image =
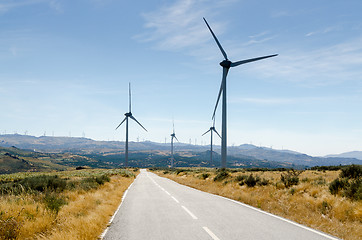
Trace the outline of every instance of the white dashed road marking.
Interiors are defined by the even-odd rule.
[[[203,227],[203,228],[212,238],[212,239],[216,240],[220,240],[211,230],[206,227]]]
[[[194,219],[197,220],[198,218],[189,210],[184,206],[180,206]]]

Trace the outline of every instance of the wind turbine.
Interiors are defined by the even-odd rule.
[[[125,116],[125,117],[121,123],[117,126],[116,131],[122,124],[122,123],[126,121],[126,135],[125,152],[125,167],[128,167],[128,118],[130,118],[136,122],[138,124],[147,132],[147,131],[136,119],[132,114],[131,109],[131,86],[129,82],[129,112],[124,114]]]
[[[174,156],[173,141],[174,137],[177,141],[179,141],[176,136],[175,133],[174,122],[173,124],[173,133],[171,135],[171,168],[175,167],[174,166]]]
[[[210,165],[212,164],[213,148],[213,132],[214,132],[221,138],[220,134],[216,131],[215,126],[215,117],[213,120],[213,126],[207,131],[201,136],[203,136],[209,132],[211,133],[211,141],[210,148],[211,146],[210,159]]]
[[[227,119],[226,86],[226,80],[228,72],[231,67],[235,67],[244,64],[272,57],[279,55],[277,54],[271,55],[243,60],[235,62],[231,62],[228,58],[226,53],[209,25],[205,18],[203,18],[214,39],[220,50],[225,59],[220,63],[223,69],[222,81],[221,84],[216,104],[213,114],[212,118],[215,119],[215,113],[222,93],[223,96],[222,101],[222,133],[221,156],[221,167],[224,168],[226,167],[227,151]]]

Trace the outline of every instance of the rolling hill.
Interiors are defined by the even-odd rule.
[[[27,149],[31,152],[37,152],[37,154],[59,154],[48,158],[51,159],[58,159],[52,162],[64,166],[78,166],[83,165],[102,167],[116,167],[123,166],[124,154],[124,142],[114,141],[97,141],[87,138],[65,137],[52,137],[44,136],[38,137],[15,134],[9,134],[5,135],[0,135],[0,146],[9,147],[15,146],[20,149]],[[238,146],[228,147],[228,167],[275,167],[273,168],[286,167],[303,168],[317,166],[343,165],[354,164],[362,164],[362,160],[352,157],[314,157],[304,154],[288,150],[275,150],[270,148],[258,147],[248,144]],[[168,166],[169,161],[169,152],[170,148],[169,144],[146,141],[144,142],[129,142],[130,156],[130,166],[141,167]],[[220,152],[220,146],[215,146],[215,155],[213,163],[209,164],[209,146],[194,145],[181,143],[176,143],[175,147],[177,166],[209,166],[218,167],[220,161],[218,153]]]

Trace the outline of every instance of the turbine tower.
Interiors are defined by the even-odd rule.
[[[171,135],[171,168],[175,167],[174,166],[174,154],[173,143],[173,139],[175,138],[178,142],[178,140],[175,134],[174,123],[173,124],[173,133]]]
[[[217,100],[215,108],[213,114],[212,118],[215,119],[215,114],[221,95],[223,96],[222,101],[222,133],[221,156],[221,167],[226,169],[227,151],[227,117],[226,88],[226,80],[228,72],[231,67],[235,67],[244,64],[272,57],[279,55],[277,54],[271,55],[243,60],[235,62],[231,62],[228,58],[226,53],[209,25],[205,18],[203,18],[221,52],[225,59],[219,64],[222,66],[223,70],[222,80]]]
[[[209,132],[210,132],[211,136],[211,142],[210,147],[211,149],[210,152],[211,150],[210,155],[210,167],[212,164],[213,148],[213,132],[214,132],[221,138],[220,134],[216,131],[215,126],[215,117],[213,120],[213,126],[207,131],[201,136],[203,136]]]
[[[125,117],[122,121],[117,127],[116,130],[121,126],[123,122],[126,122],[126,135],[125,152],[125,167],[128,167],[128,118],[130,118],[136,122],[139,125],[147,132],[147,131],[136,119],[132,114],[131,109],[131,85],[129,82],[129,112],[124,114],[125,116]]]

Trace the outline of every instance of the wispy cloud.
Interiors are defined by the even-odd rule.
[[[146,32],[135,36],[135,39],[146,42],[155,42],[158,48],[162,50],[169,50],[173,51],[188,48],[200,47],[202,44],[210,39],[209,34],[202,20],[203,15],[206,17],[214,15],[213,10],[230,4],[231,0],[223,1],[207,0],[203,1],[191,0],[180,0],[173,4],[165,6],[153,12],[142,14],[146,22],[145,25]],[[221,23],[213,23],[213,29],[222,34]]]
[[[57,0],[19,0],[15,1],[9,0],[3,0],[0,4],[0,14],[3,13],[13,10],[17,8],[23,7],[31,5],[42,4],[46,4],[51,8],[57,11],[58,12],[62,12],[63,10],[61,5],[59,1]]]
[[[256,71],[270,77],[278,78],[279,80],[304,84],[312,86],[319,86],[337,84],[348,81],[350,82],[362,80],[362,38],[355,38],[335,45],[322,47],[316,50],[301,49],[284,49],[284,51],[279,53],[280,55],[272,61],[269,61],[264,64],[260,64],[250,65],[248,69],[255,72]]]
[[[324,34],[339,30],[341,28],[338,26],[330,26],[328,27],[327,27],[324,29],[313,31],[310,32],[305,35],[307,37],[309,37],[320,34]]]

